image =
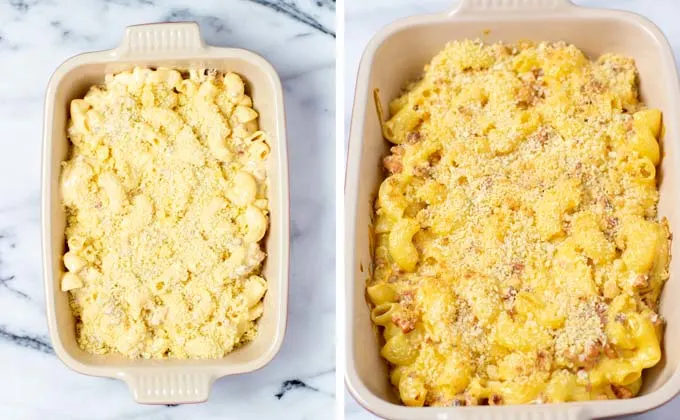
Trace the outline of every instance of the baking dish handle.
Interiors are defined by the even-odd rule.
[[[518,13],[556,11],[576,7],[570,0],[461,0],[449,11],[448,15],[476,14],[494,11],[507,13],[518,12]]]
[[[130,388],[136,401],[142,404],[165,404],[198,403],[208,399],[212,385],[216,379],[214,375],[204,372],[191,371],[173,368],[155,372],[151,370],[144,372],[122,372],[119,377],[124,380]]]
[[[155,54],[173,52],[193,52],[200,51],[205,49],[205,45],[201,36],[198,24],[195,22],[175,22],[171,23],[161,23],[137,25],[127,27],[123,40],[120,46],[113,51],[120,58],[140,57],[144,57]]]
[[[535,420],[588,420],[592,418],[587,412],[580,407],[573,407],[569,408],[552,406],[543,404],[526,407],[512,406],[504,406],[494,407],[504,411],[499,411],[497,415],[492,415],[487,411],[470,412],[470,415],[462,415],[460,419],[471,420],[482,420],[498,418],[505,420],[524,420],[528,419]]]

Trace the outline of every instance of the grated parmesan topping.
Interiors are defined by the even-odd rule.
[[[257,114],[238,74],[194,70],[182,75],[178,70],[137,68],[107,77],[104,85],[92,87],[83,99],[72,100],[69,125],[70,157],[62,164],[62,194],[67,217],[66,235],[68,250],[63,260],[67,270],[62,280],[62,290],[70,292],[71,306],[77,321],[76,338],[81,348],[93,354],[117,353],[130,358],[220,358],[254,337],[263,306],[260,300],[266,291],[266,281],[259,276],[265,255],[259,244],[268,226],[265,160],[269,147],[258,131]]]

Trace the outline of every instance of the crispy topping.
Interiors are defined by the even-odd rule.
[[[392,174],[399,173],[402,171],[403,167],[402,163],[401,156],[395,154],[387,156],[383,159],[383,165],[387,171],[388,171]]]
[[[399,313],[401,314],[396,314],[392,316],[392,322],[398,327],[399,327],[404,334],[408,333],[414,330],[417,322],[416,318],[411,316],[406,315]]]
[[[375,272],[373,282],[394,284],[396,290],[413,290],[412,299],[401,296],[395,323],[402,331],[418,331],[418,355],[404,370],[416,373],[429,395],[424,405],[447,405],[464,395],[466,405],[508,404],[577,399],[602,395],[608,384],[589,385],[589,376],[600,361],[628,356],[628,351],[613,345],[608,333],[619,328],[610,316],[610,305],[620,305],[619,298],[630,296],[637,305],[627,305],[623,312],[655,309],[659,287],[667,277],[659,262],[666,264],[664,245],[652,261],[653,269],[637,260],[649,259],[645,248],[656,242],[651,227],[645,241],[639,238],[637,227],[648,224],[667,236],[667,225],[655,222],[658,193],[647,161],[639,159],[648,151],[653,162],[654,142],[639,125],[646,122],[652,134],[658,130],[658,110],[646,110],[637,95],[637,75],[633,59],[608,54],[593,62],[571,44],[545,42],[489,45],[479,41],[452,42],[426,66],[425,74],[390,104],[391,116],[385,124],[395,130],[395,143],[401,144],[385,162],[392,174],[381,187],[377,213],[382,231],[376,245],[382,254],[389,253],[394,266]],[[578,382],[564,395],[550,395],[549,381],[560,377]],[[446,382],[458,374],[469,380],[464,387]],[[533,396],[507,390],[524,388],[544,390]],[[651,150],[635,146],[642,142]]]
[[[609,343],[604,347],[604,353],[607,357],[611,359],[615,359],[619,357],[618,353],[615,348],[613,344]]]
[[[407,145],[408,144],[415,144],[419,142],[422,138],[421,133],[418,131],[411,131],[413,132],[409,132],[406,138]]]
[[[648,287],[649,283],[649,275],[647,274],[640,274],[635,277],[635,278],[632,285],[634,288],[640,289]]]
[[[617,398],[624,399],[632,398],[634,396],[632,392],[628,389],[622,386],[616,385],[611,385],[612,392],[615,394]]]

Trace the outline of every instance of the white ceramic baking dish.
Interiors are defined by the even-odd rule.
[[[438,14],[412,17],[398,21],[381,30],[368,44],[360,64],[351,124],[345,195],[346,245],[346,385],[361,405],[380,416],[392,419],[571,419],[597,418],[644,411],[665,403],[680,391],[680,305],[674,305],[673,300],[680,297],[679,258],[671,262],[671,277],[664,288],[661,304],[661,313],[667,321],[664,342],[664,358],[656,367],[644,373],[644,384],[640,395],[634,399],[539,405],[438,408],[408,408],[400,405],[388,381],[387,367],[379,355],[379,342],[371,323],[364,289],[371,265],[370,238],[369,232],[374,198],[383,176],[380,161],[389,149],[381,134],[372,93],[377,87],[385,110],[389,99],[396,97],[406,82],[421,76],[425,64],[451,40],[468,38],[512,42],[522,39],[556,41],[563,40],[574,44],[593,58],[608,51],[634,57],[640,73],[642,99],[651,107],[660,108],[664,113],[665,133],[662,139],[664,156],[660,171],[660,190],[659,215],[667,217],[672,229],[680,225],[680,142],[678,124],[680,94],[674,60],[669,44],[659,29],[647,19],[629,12],[578,7],[566,0],[462,0],[454,9]],[[672,246],[672,253],[679,256],[677,239]]]
[[[42,168],[42,250],[48,325],[55,353],[69,367],[84,374],[122,379],[128,384],[138,402],[156,404],[200,402],[208,398],[212,384],[219,377],[253,371],[270,362],[281,346],[286,326],[289,265],[289,195],[287,150],[282,87],[276,71],[265,59],[251,52],[239,49],[208,46],[202,41],[197,23],[163,23],[128,27],[121,45],[115,49],[78,55],[64,62],[51,77],[46,91]],[[68,294],[60,290],[59,282],[63,269],[61,258],[65,248],[65,215],[61,203],[59,187],[60,163],[66,158],[69,144],[66,134],[69,104],[72,99],[81,98],[92,85],[103,83],[105,75],[129,69],[135,66],[157,67],[161,66],[181,69],[206,68],[236,72],[244,78],[259,118],[261,128],[271,136],[271,153],[268,163],[271,225],[266,240],[266,258],[263,271],[269,285],[264,301],[264,313],[259,322],[259,333],[253,341],[219,360],[131,360],[117,356],[95,356],[82,351],[75,341],[75,321],[68,304]]]

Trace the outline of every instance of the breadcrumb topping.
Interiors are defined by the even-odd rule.
[[[67,270],[62,281],[62,290],[71,292],[71,307],[77,319],[77,341],[82,349],[95,354],[117,353],[132,358],[219,358],[256,336],[256,320],[262,313],[262,299],[267,283],[258,275],[265,256],[259,243],[267,227],[267,201],[265,159],[269,148],[257,125],[257,114],[238,74],[194,70],[185,75],[173,69],[136,69],[108,76],[104,85],[92,87],[83,98],[72,101],[68,133],[72,146],[61,176],[63,199],[67,214],[66,234],[68,250],[63,260]]]
[[[381,186],[376,204],[377,264],[369,290],[387,282],[400,293],[417,291],[417,305],[409,309],[419,317],[410,342],[419,354],[411,364],[393,363],[401,379],[407,374],[422,381],[422,397],[412,397],[412,385],[393,379],[406,405],[506,404],[625,397],[638,392],[631,384],[625,391],[597,378],[606,358],[623,359],[621,335],[633,335],[632,329],[617,331],[609,327],[615,314],[633,313],[656,317],[657,301],[662,284],[668,278],[669,233],[666,221],[656,222],[658,195],[655,180],[659,144],[649,142],[649,133],[659,132],[660,112],[646,109],[638,96],[638,74],[633,59],[609,53],[590,61],[577,47],[562,42],[550,43],[485,44],[479,41],[452,42],[427,65],[422,79],[407,86],[403,95],[390,103],[390,117],[383,130],[388,140],[397,145],[384,161],[388,177]],[[451,373],[451,362],[462,375]],[[384,331],[390,348],[389,328]]]

